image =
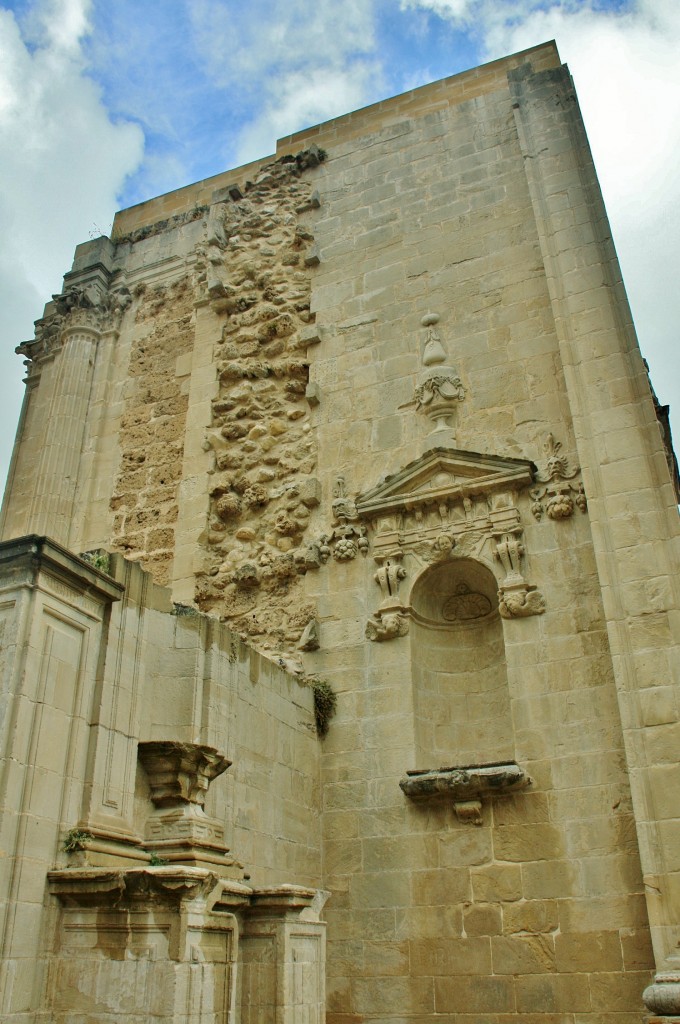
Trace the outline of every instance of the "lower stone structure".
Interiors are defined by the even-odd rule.
[[[322,1023],[325,1012],[325,926],[319,917],[327,895],[321,889],[318,787],[319,759],[312,690],[261,659],[225,628],[199,614],[183,614],[140,568],[116,556],[103,558],[107,573],[43,538],[33,536],[0,545],[0,597],[2,640],[2,846],[3,850],[1,1011],[3,1019],[60,1024],[140,1024],[149,1020],[173,1024],[251,1024],[263,1021]],[[249,855],[249,869],[268,879],[267,887],[249,885],[249,873],[229,852],[224,832]],[[235,770],[229,790],[224,784],[233,757]],[[250,842],[238,842],[245,829]]]

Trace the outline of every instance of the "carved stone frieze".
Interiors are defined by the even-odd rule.
[[[546,485],[531,490],[530,495],[532,499],[531,512],[539,522],[544,514],[554,520],[570,518],[577,507],[584,514],[587,509],[587,500],[582,482],[570,483],[579,473],[579,467],[571,468],[568,458],[561,453],[562,444],[549,433],[543,446],[546,456],[546,467],[537,477],[537,482]]]

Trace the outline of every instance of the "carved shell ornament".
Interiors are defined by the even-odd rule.
[[[549,433],[543,446],[547,457],[544,473],[537,475],[537,481],[547,486],[531,489],[530,494],[532,499],[531,512],[539,522],[544,513],[553,520],[570,518],[577,507],[584,514],[587,509],[587,501],[582,481],[575,484],[569,483],[579,474],[579,467],[571,468],[567,456],[561,453],[562,444]]]

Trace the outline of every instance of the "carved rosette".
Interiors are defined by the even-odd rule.
[[[544,471],[537,477],[537,481],[545,486],[532,489],[529,493],[532,499],[531,512],[539,522],[544,514],[554,520],[570,518],[577,507],[584,514],[587,510],[587,500],[582,482],[574,483],[568,482],[575,478],[579,471],[578,465],[572,470],[567,457],[561,453],[562,444],[549,433],[543,447],[547,457]]]

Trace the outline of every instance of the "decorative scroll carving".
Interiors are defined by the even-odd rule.
[[[571,518],[576,507],[585,514],[587,508],[587,500],[582,482],[575,484],[568,483],[580,472],[578,465],[572,470],[567,457],[561,453],[562,443],[555,440],[552,434],[548,435],[543,447],[547,455],[545,471],[537,476],[537,481],[547,485],[530,491],[532,501],[531,512],[539,522],[545,512],[552,520]]]
[[[517,522],[509,531],[494,535],[495,553],[506,574],[498,593],[500,615],[505,618],[520,618],[543,613],[545,609],[545,600],[535,587],[527,584],[521,570],[521,564],[525,551],[522,541],[522,528]]]
[[[365,634],[368,639],[375,641],[387,640],[406,635],[409,628],[409,621],[399,596],[399,584],[406,578],[407,572],[400,563],[401,553],[397,552],[380,566],[374,575],[375,582],[379,585],[383,599],[379,608],[372,619],[367,624]]]

